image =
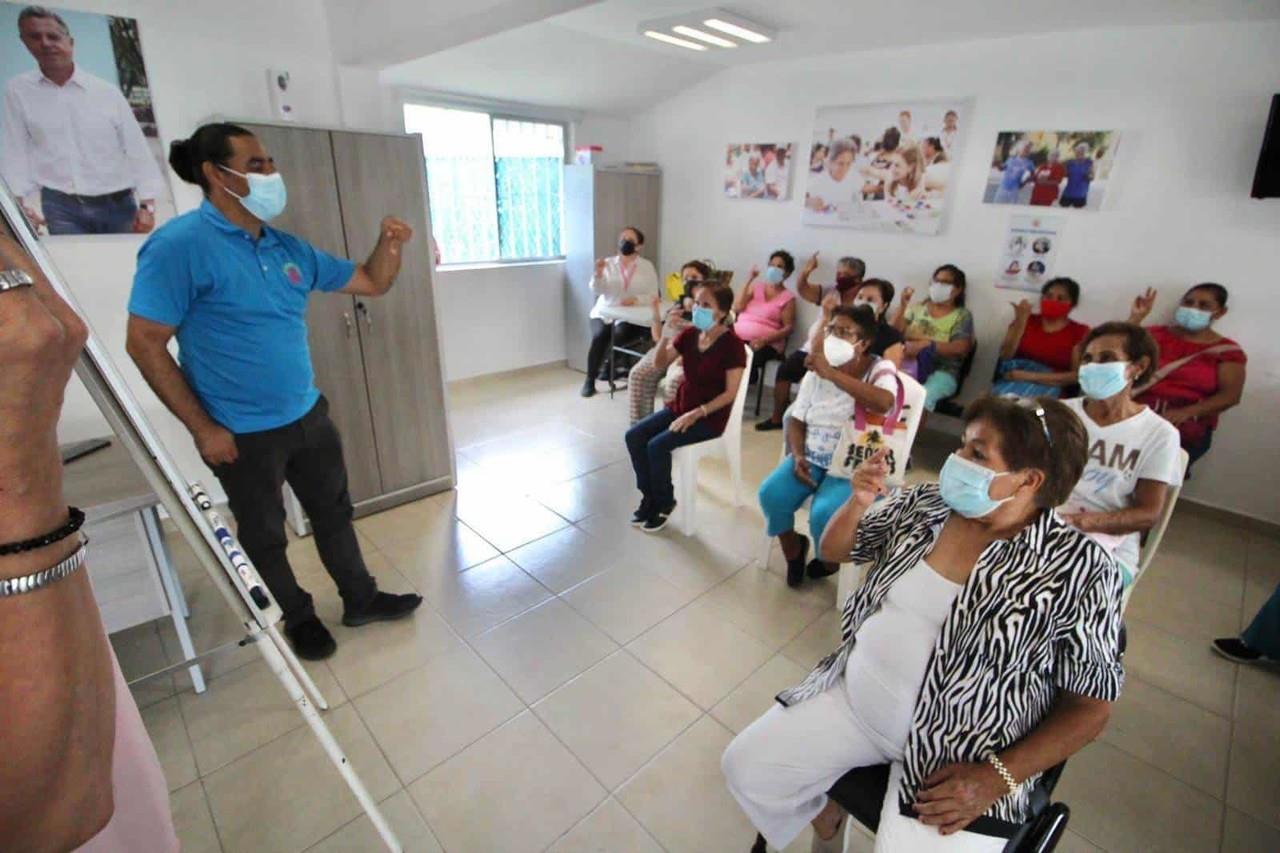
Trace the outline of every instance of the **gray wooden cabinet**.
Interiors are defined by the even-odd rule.
[[[260,137],[286,179],[290,197],[285,213],[271,225],[295,234],[335,255],[365,260],[377,241],[382,217],[393,214],[411,224],[415,238],[405,246],[401,273],[389,294],[375,298],[320,293],[312,297],[308,311],[309,338],[317,385],[330,401],[330,413],[342,435],[352,497],[358,516],[453,487],[455,475],[433,291],[425,170],[420,137],[248,123],[244,125]]]
[[[565,334],[566,356],[569,367],[585,372],[587,352],[590,340],[588,316],[595,299],[589,287],[596,259],[617,254],[617,237],[622,228],[635,225],[645,233],[646,242],[642,253],[658,267],[660,254],[661,175],[650,170],[588,165],[566,165],[564,184],[564,237],[566,248]]]

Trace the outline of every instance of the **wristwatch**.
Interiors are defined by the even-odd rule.
[[[34,285],[34,281],[32,277],[24,271],[19,269],[5,269],[0,271],[0,293],[25,287],[29,287]]]

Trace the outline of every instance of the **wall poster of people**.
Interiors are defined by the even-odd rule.
[[[957,157],[970,106],[967,100],[957,99],[819,108],[810,145],[803,224],[841,227],[935,236],[943,230],[943,215],[954,193],[950,187],[952,161]]]
[[[790,198],[791,177],[793,170],[793,143],[758,143],[754,144],[731,144],[727,146],[724,181],[725,196],[732,198],[751,198],[771,200],[785,200]]]
[[[998,134],[984,197],[985,203],[1059,207],[1098,210],[1103,203],[1121,136],[1119,131],[1039,131],[1006,131]]]
[[[51,235],[145,234],[176,212],[167,179],[167,166],[156,123],[136,19],[0,1],[0,83],[3,87],[3,107],[0,111],[0,174],[39,233]]]
[[[1043,285],[1053,277],[1059,251],[1065,216],[1034,214],[1013,214],[1001,245],[995,287],[1039,292]]]

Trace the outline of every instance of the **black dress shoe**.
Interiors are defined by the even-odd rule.
[[[588,380],[582,387],[580,393],[582,397],[587,398],[593,397],[596,393],[595,382],[592,380]]]
[[[1270,660],[1261,652],[1252,648],[1236,637],[1220,638],[1214,640],[1211,647],[1214,652],[1227,659],[1237,663],[1248,664],[1263,662]]]
[[[762,421],[757,422],[754,430],[763,432],[770,431],[781,430],[783,427],[783,423],[774,421],[771,419],[767,419]]]
[[[673,501],[670,505],[664,508],[655,507],[651,512],[641,528],[645,533],[655,533],[661,531],[667,524],[676,507],[677,503]]]
[[[805,574],[805,570],[806,558],[808,554],[810,542],[807,537],[801,537],[802,541],[802,547],[799,555],[795,560],[787,559],[787,584],[793,588],[799,587],[803,581]]]
[[[416,594],[403,594],[395,595],[382,592],[378,592],[370,603],[357,612],[344,612],[342,624],[349,627],[357,627],[379,621],[393,621],[407,616],[419,607],[423,600],[421,596]]]
[[[314,616],[290,628],[286,626],[285,633],[297,656],[305,660],[318,661],[330,657],[336,650],[336,642],[330,633],[319,619]]]
[[[637,509],[633,514],[630,520],[631,525],[635,527],[639,527],[645,524],[652,513],[653,508],[649,498],[644,498]]]
[[[835,564],[833,568],[821,560],[815,558],[809,562],[806,568],[806,572],[809,578],[814,579],[821,579],[838,573],[839,569],[839,564]]]

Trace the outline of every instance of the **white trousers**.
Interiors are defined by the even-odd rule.
[[[784,850],[826,805],[826,791],[851,768],[885,763],[893,759],[867,736],[853,716],[842,680],[827,692],[787,709],[777,704],[734,738],[721,759],[727,786],[751,821],[774,849]],[[1006,843],[1003,839],[967,832],[942,837],[936,828],[900,814],[897,793],[903,767],[895,762],[882,810],[874,851],[882,853],[1001,853]]]

